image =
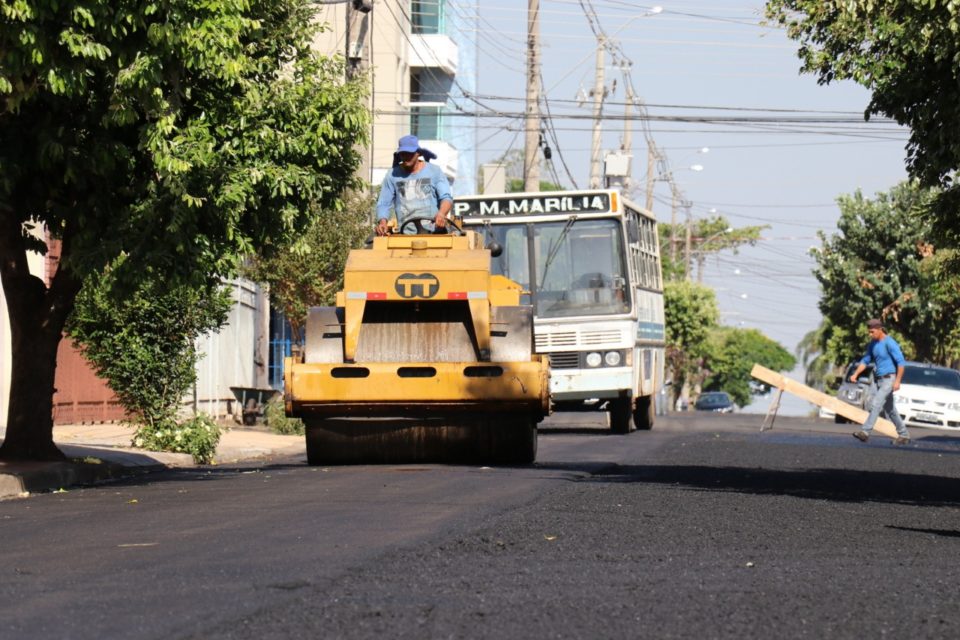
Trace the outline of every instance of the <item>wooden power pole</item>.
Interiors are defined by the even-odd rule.
[[[602,188],[601,163],[601,141],[602,127],[601,123],[602,111],[605,89],[604,83],[605,49],[606,44],[603,36],[598,37],[596,56],[595,85],[593,92],[594,101],[593,120],[593,131],[591,151],[591,167],[589,187],[593,189]]]
[[[528,40],[527,63],[527,80],[525,130],[524,185],[524,191],[540,191],[540,165],[539,161],[540,127],[539,97],[540,93],[539,8],[539,0],[528,0]]]

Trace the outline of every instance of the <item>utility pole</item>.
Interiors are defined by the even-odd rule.
[[[628,155],[632,155],[632,125],[634,102],[634,96],[628,83],[625,94],[624,125],[624,131],[621,146],[621,151]]]
[[[651,143],[648,140],[647,167],[647,175],[646,198],[645,206],[648,211],[653,211],[654,188],[656,177],[655,173],[656,169],[656,154]]]
[[[601,118],[605,89],[604,82],[605,48],[606,44],[604,36],[600,35],[598,38],[596,54],[596,71],[595,86],[593,92],[594,101],[593,120],[593,137],[591,151],[591,170],[589,186],[594,189],[602,188],[601,171]]]
[[[676,186],[671,181],[671,214],[670,237],[670,254],[671,264],[675,265],[676,259],[676,217],[678,201]]]
[[[692,226],[691,203],[686,200],[683,204],[686,211],[685,253],[685,264],[684,268],[685,278],[687,281],[691,281],[691,261],[692,239]]]
[[[527,80],[525,132],[524,191],[540,191],[540,164],[539,160],[540,128],[539,97],[540,93],[539,8],[539,0],[528,0],[528,40],[527,63]]]
[[[350,80],[366,72],[370,66],[371,46],[368,46],[368,40],[371,32],[372,10],[372,3],[368,1],[350,0],[345,3],[346,25],[345,43],[346,77]],[[375,128],[371,122],[370,130],[371,136],[370,144],[364,147],[358,147],[362,158],[358,173],[365,181],[371,180],[373,160],[373,132]],[[367,99],[370,112],[374,114],[374,103],[375,87],[371,86],[371,90]]]
[[[347,62],[345,69],[345,76],[348,81],[352,78],[353,70],[351,63],[351,49],[352,42],[351,38],[352,16],[351,5],[348,1],[345,5],[345,26],[344,55]]]

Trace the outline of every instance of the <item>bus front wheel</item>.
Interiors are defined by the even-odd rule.
[[[633,429],[632,401],[628,396],[614,399],[609,402],[609,415],[611,432],[615,434],[629,434]]]
[[[654,424],[655,416],[655,410],[653,396],[639,396],[636,401],[636,406],[633,413],[633,418],[636,429],[641,430],[651,430]]]

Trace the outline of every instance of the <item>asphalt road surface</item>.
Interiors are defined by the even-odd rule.
[[[121,483],[0,503],[0,638],[647,638],[955,638],[960,636],[960,439],[941,432],[914,430],[912,445],[897,448],[882,436],[860,445],[845,428],[809,419],[778,418],[773,431],[759,433],[762,416],[693,414],[661,421],[652,432],[609,436],[596,414],[565,414],[553,417],[541,435],[537,465],[518,468],[457,467],[436,465],[310,468],[303,459],[274,460],[262,465],[167,472]]]

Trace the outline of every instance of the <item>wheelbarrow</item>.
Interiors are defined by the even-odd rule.
[[[259,388],[231,386],[230,388],[240,405],[242,412],[242,424],[249,426],[256,424],[257,419],[263,416],[264,407],[279,391],[272,388]]]

